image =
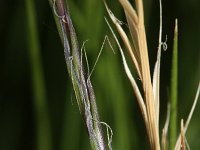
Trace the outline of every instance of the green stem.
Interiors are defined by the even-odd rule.
[[[177,108],[178,90],[178,24],[176,19],[175,24],[174,38],[173,49],[172,69],[171,76],[171,90],[170,95],[171,93],[170,99],[171,107],[170,124],[169,129],[170,127],[170,138],[169,142],[170,150],[173,150],[174,148],[177,136]]]
[[[90,77],[87,77],[85,71],[84,73],[83,65],[81,59],[81,51],[80,51],[78,42],[75,30],[68,10],[66,5],[65,4],[64,0],[57,0],[53,5],[51,1],[49,1],[52,6],[54,13],[54,14],[59,20],[59,24],[58,29],[63,32],[62,33],[61,40],[63,41],[64,53],[67,67],[69,75],[71,78],[72,83],[75,94],[79,108],[80,112],[83,117],[85,124],[87,128],[90,140],[91,146],[94,149],[102,149],[102,150],[106,149],[105,141],[104,138],[102,130],[102,125],[99,120],[99,117],[96,104],[96,100],[93,88],[90,79]],[[58,21],[56,18],[56,22]]]
[[[31,67],[30,65],[31,70],[32,80],[32,84],[34,99],[34,105],[35,117],[37,129],[37,150],[50,150],[52,149],[51,145],[52,143],[51,138],[50,123],[47,109],[46,96],[45,86],[44,79],[43,71],[40,52],[39,39],[36,22],[36,17],[34,1],[32,0],[25,0],[27,17],[27,33],[29,56]]]

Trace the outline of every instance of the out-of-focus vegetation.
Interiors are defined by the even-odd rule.
[[[104,19],[107,14],[103,5],[102,1],[98,0],[69,0],[70,13],[78,36],[80,47],[84,41],[89,40],[86,44],[87,55],[89,60],[90,68],[92,68],[105,36],[109,36],[116,53],[115,55],[107,43],[98,62],[94,72],[91,78],[97,98],[97,103],[100,114],[101,120],[109,124],[112,128],[114,133],[112,146],[114,150],[148,149],[148,142],[142,117],[130,84],[125,75],[119,53]],[[8,0],[6,1],[0,1],[0,40],[1,44],[0,53],[0,142],[0,149],[5,150],[35,150],[37,143],[37,117],[35,110],[35,95],[33,83],[33,74],[32,63],[29,56],[32,46],[30,48],[30,34],[26,4],[26,1],[18,1]],[[42,77],[45,84],[46,98],[46,106],[49,119],[50,132],[52,142],[48,145],[53,149],[59,150],[74,149],[90,149],[88,136],[82,120],[80,116],[70,80],[69,79],[63,53],[63,48],[56,28],[54,19],[48,1],[41,1],[34,1],[36,16],[37,30],[41,59],[41,67],[45,76]],[[162,53],[161,68],[161,124],[160,128],[162,128],[165,120],[167,104],[170,94],[170,83],[174,21],[177,17],[179,21],[178,80],[178,88],[179,92],[178,99],[178,130],[180,126],[180,118],[186,119],[191,107],[197,87],[200,75],[200,23],[198,10],[200,9],[200,1],[163,0],[163,34],[168,36],[167,40],[168,50]],[[156,56],[158,43],[159,21],[159,2],[155,0],[144,0],[145,10],[147,38],[149,49],[151,67],[151,71],[156,60]],[[199,145],[200,123],[199,113],[200,105],[198,104],[186,135],[189,143],[192,149],[198,149]],[[117,1],[109,1],[108,4],[115,14],[120,20],[125,21],[125,17],[119,4]]]

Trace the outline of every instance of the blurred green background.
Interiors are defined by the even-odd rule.
[[[37,149],[37,143],[38,121],[43,126],[40,138],[42,144],[44,145],[43,150],[86,150],[90,149],[89,141],[85,127],[79,113],[71,82],[68,77],[63,53],[63,49],[51,10],[48,1],[35,0],[30,6],[35,13],[37,28],[33,34],[37,32],[36,38],[39,44],[37,57],[32,57],[31,49],[35,49],[31,39],[31,30],[28,13],[30,9],[26,0],[1,0],[0,3],[0,69],[0,150],[33,150]],[[124,72],[120,56],[109,30],[104,20],[104,16],[108,16],[101,0],[69,0],[69,7],[80,45],[87,39],[86,47],[90,68],[92,68],[104,39],[105,35],[109,36],[116,53],[114,55],[107,42],[92,76],[92,81],[96,95],[99,112],[101,117],[101,121],[104,121],[112,127],[114,133],[112,146],[114,150],[148,149],[148,142],[142,117],[130,84]],[[175,18],[179,19],[179,68],[178,73],[179,81],[178,92],[178,124],[182,118],[186,119],[192,104],[200,77],[200,21],[199,17],[200,9],[200,1],[196,0],[163,0],[163,42],[165,39],[165,35],[169,36],[167,41],[168,47],[167,51],[162,52],[161,71],[161,105],[160,128],[162,129],[165,120],[167,100],[169,99],[169,93],[173,35]],[[158,0],[144,0],[145,16],[145,20],[151,67],[151,71],[155,63],[158,43],[159,16],[159,4]],[[200,138],[200,104],[198,104],[186,135],[189,143],[192,149],[198,149]],[[125,21],[124,14],[117,0],[108,1],[109,6],[120,20]],[[34,86],[34,73],[37,77],[36,80],[39,79],[39,86]],[[42,96],[42,105],[37,98]],[[35,69],[33,66],[33,62],[37,64]],[[37,91],[42,95],[37,95]],[[124,27],[127,30],[126,24]]]

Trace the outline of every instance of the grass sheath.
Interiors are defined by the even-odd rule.
[[[74,27],[72,21],[70,17],[69,10],[66,6],[63,0],[57,0],[53,2],[53,9],[55,14],[58,18],[59,22],[59,27],[62,34],[61,38],[63,42],[64,50],[64,54],[68,72],[72,82],[75,94],[79,108],[79,110],[82,116],[88,132],[91,144],[93,149],[98,150],[103,150],[107,149],[105,144],[104,137],[102,129],[102,125],[103,123],[99,121],[99,117],[97,108],[96,104],[96,100],[93,88],[90,80],[90,76],[84,71],[82,59],[82,54],[80,54],[80,51],[78,42]],[[109,147],[111,148],[110,144]]]

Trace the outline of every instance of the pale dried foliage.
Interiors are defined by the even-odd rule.
[[[186,150],[185,138],[185,134],[184,129],[183,118],[181,121],[181,150]]]
[[[106,21],[116,41],[119,48],[121,54],[124,67],[126,74],[131,83],[133,90],[135,94],[140,108],[142,113],[146,128],[151,149],[154,150],[161,150],[160,144],[159,131],[159,110],[160,100],[159,96],[160,82],[160,71],[161,51],[161,46],[166,44],[161,41],[162,37],[162,9],[161,0],[159,0],[160,4],[160,21],[159,38],[158,45],[157,58],[154,69],[153,76],[153,81],[151,81],[150,69],[147,43],[144,22],[144,15],[143,4],[142,0],[135,0],[136,8],[133,8],[128,0],[119,0],[120,3],[124,10],[129,29],[132,39],[130,40],[123,29],[120,22],[114,15],[108,7],[106,3],[105,4],[107,11],[119,34],[122,40],[125,47],[128,51],[130,57],[140,79],[143,87],[143,91],[140,91],[136,82],[128,66],[124,53],[120,44],[114,32],[106,18]],[[169,123],[169,107],[168,110],[166,122],[163,130],[162,141],[162,149],[167,149],[167,135]],[[187,121],[184,127],[183,126],[181,132],[185,134],[188,125],[196,105],[197,97],[194,102],[193,106]],[[181,138],[179,135],[175,149],[179,150],[181,145]],[[175,32],[178,32],[177,22],[176,20]]]
[[[168,104],[167,113],[167,115],[164,127],[162,131],[162,150],[167,150],[168,146],[167,134],[168,132],[170,117],[170,104]]]
[[[158,59],[156,63],[155,71],[154,76],[155,78],[153,83],[156,85],[152,85],[150,72],[148,52],[146,37],[145,28],[144,23],[143,4],[141,0],[135,0],[136,7],[136,11],[127,0],[119,0],[119,1],[123,8],[125,13],[129,28],[132,38],[132,43],[128,38],[120,23],[106,5],[107,10],[121,37],[123,41],[125,46],[129,53],[132,61],[135,67],[139,77],[141,80],[143,88],[143,98],[140,90],[139,92],[138,84],[136,84],[134,79],[129,70],[128,65],[125,68],[128,77],[131,82],[139,104],[140,108],[142,112],[146,127],[151,147],[153,149],[160,150],[159,132],[159,128],[158,124],[159,120],[159,93],[158,94],[159,86],[159,75],[160,53],[158,53]],[[160,41],[159,50],[160,52],[161,43]],[[153,89],[154,86],[154,91]]]

